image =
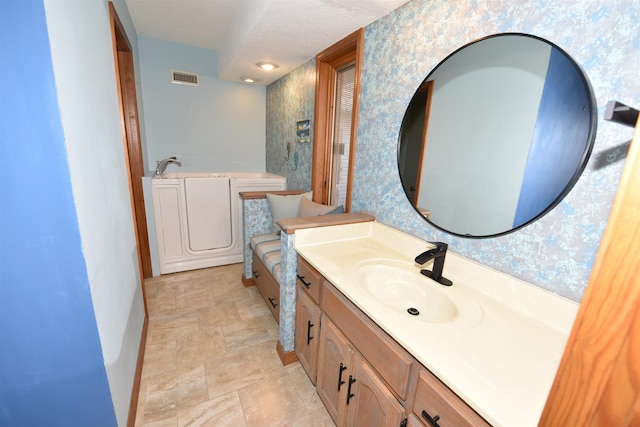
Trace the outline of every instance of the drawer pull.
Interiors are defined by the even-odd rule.
[[[306,282],[304,279],[305,276],[300,276],[302,275],[297,274],[297,278],[302,282],[307,289],[309,289],[311,285],[311,283],[310,282]]]
[[[308,321],[307,339],[307,345],[311,344],[310,343],[310,340],[314,338],[310,335],[311,333],[311,328],[315,325],[310,322],[312,321]]]
[[[341,387],[341,386],[346,382],[342,380],[342,373],[348,368],[342,364],[344,363],[340,363],[339,372],[338,385],[337,390],[340,391]]]
[[[253,273],[254,277],[257,278],[260,276],[257,271],[254,270]]]
[[[276,308],[278,304],[276,303],[274,303],[274,298],[269,297],[268,299],[271,304],[275,310],[275,308]]]
[[[438,423],[437,422],[440,418],[439,414],[434,417],[432,417],[425,411],[427,410],[422,410],[422,415],[429,423],[432,427],[440,427]]]
[[[346,403],[348,406],[351,399],[351,398],[355,397],[355,394],[351,393],[351,391],[352,385],[356,382],[356,378],[355,380],[350,374],[349,379],[349,381],[347,393],[347,398]]]

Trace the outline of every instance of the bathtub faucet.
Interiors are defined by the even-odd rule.
[[[170,157],[162,160],[158,162],[157,161],[157,165],[155,175],[158,176],[162,175],[164,172],[169,163],[174,163],[178,166],[182,167],[181,161],[177,160],[176,156],[172,156]]]
[[[452,286],[452,281],[442,277],[446,253],[448,246],[446,243],[438,242],[429,242],[435,246],[435,248],[426,251],[416,257],[415,262],[421,265],[425,264],[428,261],[433,259],[434,261],[432,270],[421,270],[421,274],[431,278],[442,285],[448,286]]]

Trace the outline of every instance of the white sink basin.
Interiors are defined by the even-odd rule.
[[[359,262],[355,267],[355,276],[357,284],[361,287],[365,295],[373,301],[380,307],[400,315],[420,321],[437,324],[446,324],[460,326],[470,326],[482,320],[483,314],[481,307],[474,299],[464,293],[460,286],[445,287],[421,274],[420,269],[412,263],[389,259],[379,260]]]

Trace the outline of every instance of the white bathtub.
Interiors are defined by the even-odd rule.
[[[286,189],[286,178],[268,173],[166,173],[159,177],[143,178],[147,183],[146,188],[150,186],[151,200],[145,200],[152,258],[153,275],[170,273],[241,262],[243,258],[242,227],[242,206],[238,193],[248,191],[274,191]]]

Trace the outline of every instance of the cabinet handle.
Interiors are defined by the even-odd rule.
[[[298,274],[297,273],[297,278],[302,282],[304,286],[308,289],[310,288],[311,284],[310,282],[306,282],[304,279],[305,276],[301,276]]]
[[[432,417],[425,411],[427,410],[422,410],[422,415],[429,423],[432,427],[440,427],[438,423],[437,422],[440,418],[439,414],[434,417]]]
[[[346,382],[342,380],[342,373],[348,368],[342,364],[344,363],[340,363],[339,372],[338,385],[337,390],[340,391],[341,387],[341,386]]]
[[[308,320],[308,324],[307,339],[307,344],[308,346],[310,344],[310,340],[314,338],[310,335],[311,331],[311,328],[316,325],[310,323],[312,322]]]
[[[351,398],[355,397],[355,394],[351,393],[351,388],[353,383],[354,384],[356,382],[356,378],[355,380],[351,375],[349,377],[349,381],[347,393],[347,398],[346,403],[348,406],[351,399]]]
[[[269,297],[268,299],[271,304],[275,310],[275,308],[276,308],[278,304],[276,303],[274,303],[274,298]]]
[[[252,271],[255,278],[258,278],[260,276],[257,271]]]

